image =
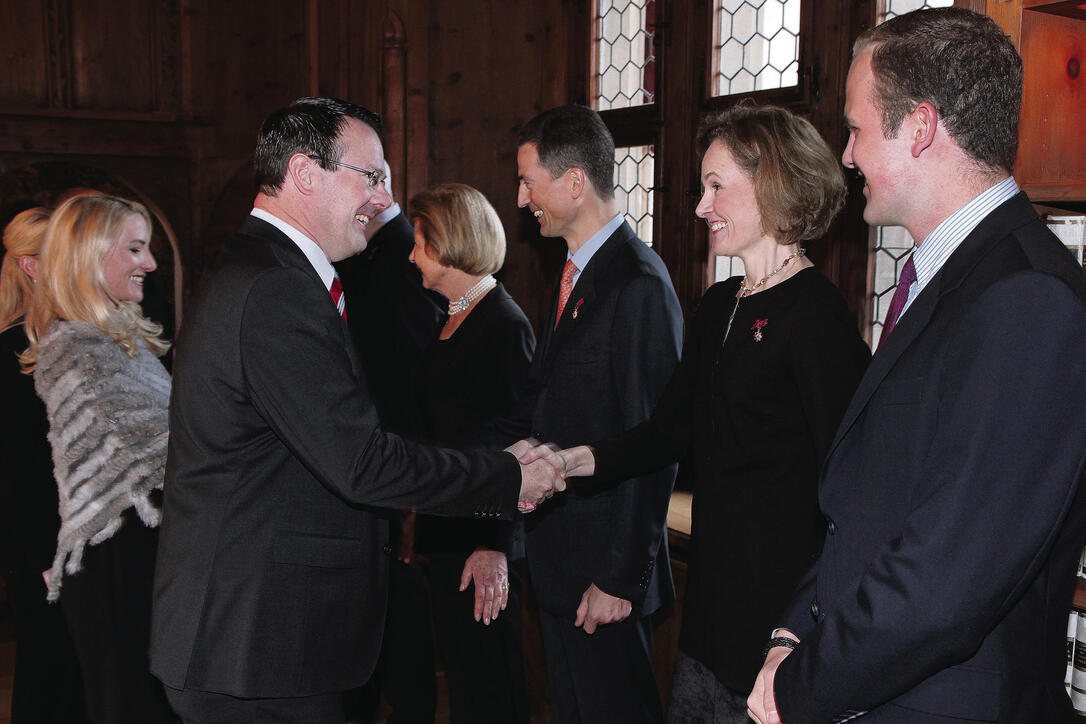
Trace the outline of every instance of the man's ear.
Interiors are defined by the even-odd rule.
[[[20,269],[32,280],[36,280],[37,272],[38,260],[35,256],[27,255],[18,257],[17,262]]]
[[[584,170],[578,167],[574,167],[566,171],[567,178],[569,178],[571,197],[577,200],[583,194],[586,186],[586,176]]]
[[[911,130],[912,136],[910,149],[913,157],[917,158],[932,145],[935,139],[938,125],[938,112],[930,102],[921,102],[917,107],[908,117],[908,123]]]
[[[302,153],[295,153],[288,161],[285,182],[293,185],[300,194],[309,195],[315,192],[319,184],[319,175],[317,171],[317,161]]]

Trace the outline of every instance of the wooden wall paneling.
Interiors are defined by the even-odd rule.
[[[397,11],[390,8],[387,12],[382,29],[380,69],[380,89],[381,101],[380,108],[383,124],[383,137],[386,158],[390,167],[399,170],[391,177],[393,197],[406,205],[407,181],[406,173],[407,165],[407,61],[408,41],[405,23]]]
[[[435,3],[430,6],[430,182],[459,181],[475,186],[486,195],[501,216],[507,235],[507,255],[502,279],[538,331],[549,312],[554,282],[565,256],[562,241],[540,238],[537,222],[516,206],[516,136],[518,127],[546,108],[569,102],[568,84],[581,81],[571,80],[569,18],[573,4],[556,0],[535,3],[528,13],[519,4],[493,0],[474,0],[457,3]]]
[[[0,64],[4,69],[3,77],[0,81],[0,105],[7,107],[41,107],[49,105],[51,81],[48,51],[49,47],[45,8],[42,2],[23,2],[9,1],[0,4],[0,36],[4,40],[0,45]]]
[[[70,0],[44,0],[46,25],[45,32],[45,40],[47,49],[48,73],[49,105],[55,108],[72,108],[72,50],[70,36],[71,17]]]
[[[818,69],[817,94],[812,95],[808,118],[823,136],[831,150],[839,156],[847,144],[848,135],[843,122],[844,92],[847,75],[851,62],[851,47],[857,36],[875,22],[875,3],[869,0],[857,3],[841,2],[820,6],[819,13],[824,13],[831,19],[813,24],[809,46],[811,53],[809,68]],[[866,335],[870,329],[871,302],[869,278],[872,264],[873,233],[863,218],[865,200],[862,193],[863,183],[856,172],[845,169],[848,191],[846,205],[824,239],[808,245],[812,258],[826,275],[838,286],[855,316],[861,332]]]
[[[661,120],[661,132],[655,148],[656,172],[654,223],[658,229],[655,247],[668,268],[687,321],[711,280],[712,268],[706,227],[693,215],[700,193],[700,161],[696,152],[696,133],[689,120],[696,118],[707,91],[707,75],[695,69],[707,67],[712,31],[710,3],[703,0],[688,2],[658,3],[658,14],[656,51],[658,116]]]
[[[154,104],[156,79],[155,4],[140,0],[81,0],[72,4],[70,29],[72,68],[72,106],[81,109],[102,109],[147,112],[158,110]]]
[[[431,16],[428,3],[423,0],[402,0],[389,6],[404,21],[405,33],[405,51],[406,73],[403,166],[397,172],[402,177],[403,185],[396,188],[404,204],[415,193],[424,189],[430,184],[430,102],[430,88]]]
[[[1015,169],[1016,179],[1033,200],[1054,202],[1083,199],[1086,195],[1086,96],[1081,65],[1086,59],[1086,20],[1028,10],[1022,14],[1020,52],[1025,59],[1022,107],[1019,135],[1019,149]]]

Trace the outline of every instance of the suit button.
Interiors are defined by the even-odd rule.
[[[382,548],[383,552],[386,554],[391,554],[392,552],[392,546],[389,544],[385,544]]]
[[[810,612],[816,623],[819,619],[820,613],[820,608],[817,599],[813,599],[810,605]]]
[[[834,521],[828,516],[826,516],[827,526],[827,530],[828,534],[832,536],[837,532],[837,527]]]

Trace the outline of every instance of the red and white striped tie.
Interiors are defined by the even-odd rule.
[[[345,305],[345,296],[341,282],[337,272],[335,274],[330,289],[330,293],[340,315],[345,322],[347,321],[347,315]]]

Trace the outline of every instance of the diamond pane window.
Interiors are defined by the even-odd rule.
[[[713,96],[719,96],[796,86],[798,82],[800,0],[717,0],[715,26]]]
[[[595,93],[597,109],[601,111],[654,103],[655,85],[655,62],[653,51],[655,0],[600,0],[596,20],[596,52]]]
[[[652,146],[632,146],[616,148],[616,200],[627,221],[641,239],[651,246],[653,237],[653,220],[652,215],[653,201],[654,158]]]
[[[874,248],[870,256],[870,291],[872,298],[872,316],[871,343],[873,348],[877,345],[902,266],[913,250],[914,240],[903,227],[874,227]],[[917,9],[952,6],[954,0],[880,0],[879,22]]]

